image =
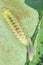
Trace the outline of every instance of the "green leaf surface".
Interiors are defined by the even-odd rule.
[[[25,0],[25,3],[38,11],[38,12],[43,11],[43,0]]]
[[[8,8],[12,11],[14,15],[17,19],[21,26],[23,30],[26,35],[31,37],[33,34],[35,30],[37,24],[39,20],[39,15],[37,11],[29,6],[28,6],[23,2],[25,1],[15,0],[10,0],[12,1],[8,0],[0,0],[0,65],[24,65],[26,61],[26,53],[27,51],[26,46],[24,46],[21,42],[21,40],[20,42],[18,38],[17,40],[17,36],[13,33],[12,32],[6,22],[2,16],[2,8],[4,7]]]

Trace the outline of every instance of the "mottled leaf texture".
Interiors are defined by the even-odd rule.
[[[37,11],[24,3],[24,0],[0,0],[0,65],[24,65],[26,61],[26,55],[27,51],[26,46],[23,45],[12,31],[12,29],[11,31],[9,26],[4,19],[2,15],[2,8],[4,7],[8,8],[12,11],[14,15],[17,19],[20,24],[20,25],[22,28],[25,34],[26,35],[32,37],[33,34],[36,28],[37,24],[39,20],[39,15]]]

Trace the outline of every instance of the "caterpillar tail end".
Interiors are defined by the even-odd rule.
[[[34,47],[30,38],[28,49],[28,53],[29,61],[32,61],[34,56]]]
[[[33,50],[29,50],[29,60],[32,61],[34,56],[34,54]]]

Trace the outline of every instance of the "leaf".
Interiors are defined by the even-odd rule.
[[[41,11],[43,11],[43,0],[25,0],[25,3],[35,9],[40,12]]]
[[[15,0],[17,1],[13,0],[12,1],[8,0],[2,0],[4,1],[0,0],[0,65],[20,65],[18,64],[23,65],[24,65],[26,61],[26,53],[27,51],[26,46],[23,45],[19,40],[20,39],[17,39],[16,35],[13,33],[12,32],[7,24],[6,22],[5,24],[5,21],[2,16],[2,8],[5,7],[11,9],[9,10],[13,10],[11,11],[15,14],[14,15],[17,19],[23,29],[23,30],[26,35],[31,37],[32,36],[34,32],[36,27],[39,20],[39,17],[38,12],[29,6],[27,6],[23,1]]]

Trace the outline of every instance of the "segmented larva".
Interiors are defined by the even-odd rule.
[[[2,11],[2,15],[9,25],[12,30],[20,41],[25,45],[26,45],[27,48],[28,46],[29,52],[29,56],[30,61],[32,61],[34,53],[33,55],[33,48],[32,42],[30,37],[27,38],[27,37],[23,31],[20,25],[15,17],[11,11],[7,8],[3,8]],[[31,52],[32,50],[32,53],[30,53]]]
[[[17,20],[11,11],[7,8],[3,8],[2,10],[2,14],[4,18],[7,22],[14,33],[16,34],[17,38],[19,38],[20,41],[25,45],[27,45],[27,40],[28,42],[27,38],[24,33],[22,29]]]

